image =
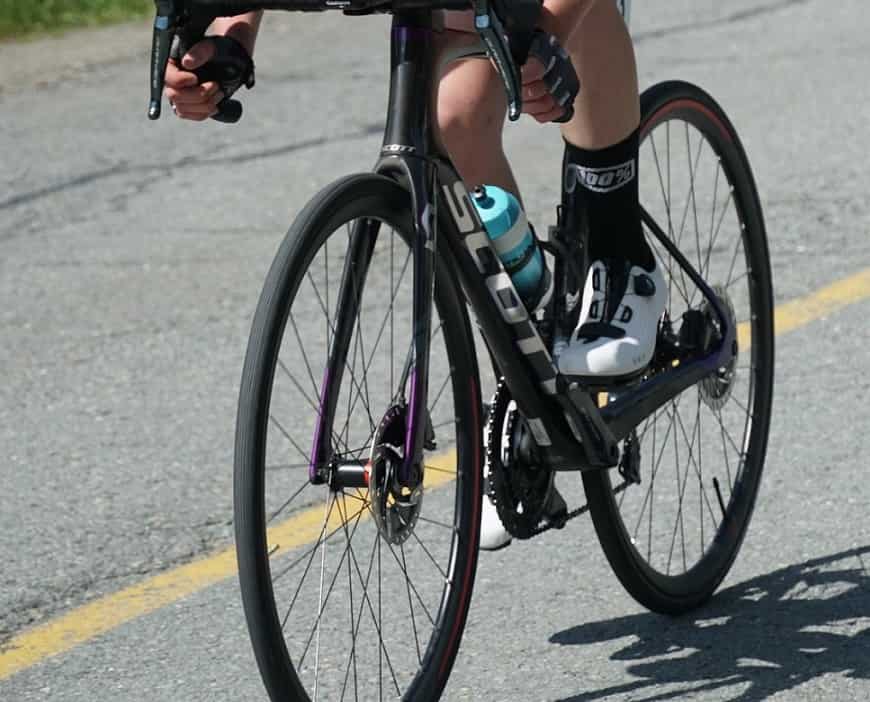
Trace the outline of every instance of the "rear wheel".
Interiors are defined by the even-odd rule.
[[[414,359],[412,351],[412,225],[409,193],[392,181],[374,174],[346,178],[323,190],[299,216],[281,246],[265,283],[253,324],[240,392],[235,461],[235,524],[242,593],[250,634],[261,673],[272,700],[436,700],[447,681],[465,624],[476,566],[482,488],[480,395],[474,349],[465,307],[447,265],[437,260],[428,385],[429,393],[423,478],[412,492],[397,485],[392,470],[401,461]]]
[[[675,614],[697,607],[709,598],[730,569],[743,540],[752,513],[765,460],[772,400],[774,341],[771,274],[762,211],[749,164],[735,130],[719,106],[705,92],[687,83],[673,82],[656,85],[642,95],[640,201],[725,304],[738,328],[738,350],[733,361],[668,403],[636,429],[620,469],[630,485],[614,494],[612,472],[584,473],[583,480],[597,534],[616,576],[636,600],[654,611]],[[688,309],[708,314],[706,299],[652,235],[648,235],[669,285],[669,300],[665,319],[678,332]]]

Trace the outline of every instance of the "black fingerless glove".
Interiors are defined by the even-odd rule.
[[[537,29],[533,36],[529,48],[528,55],[533,56],[542,62],[545,67],[543,79],[550,93],[557,103],[565,109],[565,114],[552,121],[563,123],[569,121],[573,116],[574,112],[573,103],[580,89],[579,80],[569,55],[553,36]]]
[[[255,86],[255,69],[253,60],[249,52],[239,41],[227,36],[209,36],[203,39],[212,42],[215,47],[215,54],[208,62],[192,71],[197,77],[200,84],[213,81],[219,85],[224,97],[217,107],[218,111],[212,118],[216,120],[229,123],[238,121],[242,113],[241,103],[237,100],[233,100],[229,98],[243,86],[249,89]],[[181,57],[191,48],[182,40],[177,43],[173,51],[173,57],[180,64]]]

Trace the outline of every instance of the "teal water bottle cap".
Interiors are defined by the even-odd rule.
[[[491,238],[496,239],[509,231],[519,215],[519,204],[514,196],[508,192],[496,186],[480,186],[474,189],[473,195],[476,208],[487,231]]]

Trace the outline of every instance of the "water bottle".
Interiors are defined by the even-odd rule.
[[[496,186],[480,186],[473,192],[473,201],[495,250],[527,310],[531,313],[547,304],[552,294],[553,280],[537,240],[517,199],[510,193]]]

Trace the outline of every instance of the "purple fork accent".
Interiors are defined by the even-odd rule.
[[[312,482],[316,479],[320,462],[319,450],[324,427],[324,409],[329,390],[329,369],[325,368],[320,399],[320,406],[316,423],[313,444],[311,452],[311,461],[309,467],[309,478]]]
[[[418,417],[416,412],[417,406],[417,372],[415,367],[411,373],[409,399],[405,440],[405,455],[399,478],[402,483],[406,483],[411,473],[411,465],[414,459],[414,440]]]

